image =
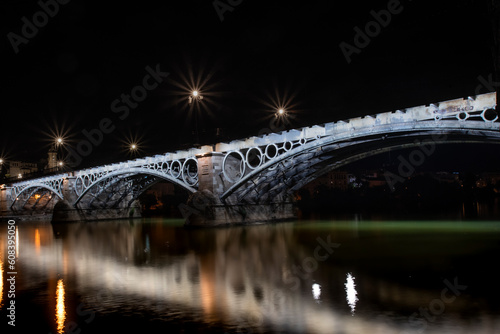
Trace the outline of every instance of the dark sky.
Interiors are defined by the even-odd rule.
[[[373,33],[366,47],[359,48],[348,63],[339,45],[343,42],[355,46],[355,27],[365,30],[366,25],[374,20],[373,14],[394,5],[397,1],[253,1],[221,0],[217,2],[188,0],[168,1],[112,2],[73,0],[60,5],[53,17],[41,15],[42,6],[35,1],[6,0],[0,4],[2,70],[0,151],[6,159],[37,160],[44,157],[56,133],[64,134],[66,144],[75,147],[84,138],[83,131],[98,128],[103,119],[109,119],[113,130],[106,134],[83,161],[81,167],[131,158],[125,143],[138,140],[141,155],[155,154],[190,146],[197,140],[193,133],[197,122],[201,143],[215,143],[215,128],[222,128],[223,139],[235,139],[256,134],[268,127],[276,105],[283,103],[290,114],[288,128],[298,127],[473,95],[480,84],[479,76],[486,78],[493,72],[492,40],[493,32],[486,0],[402,1],[386,26]],[[170,74],[127,114],[113,112],[112,102],[143,84],[147,66]],[[190,87],[197,86],[203,96],[196,121],[191,107],[187,102]],[[32,35],[13,46],[13,35],[23,39],[23,26],[33,23],[34,15],[40,26],[35,32],[24,27],[24,32]],[[213,3],[230,6],[221,19]]]

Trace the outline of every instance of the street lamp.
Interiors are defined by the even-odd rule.
[[[203,96],[199,94],[199,91],[195,90],[194,89],[188,99],[189,104],[192,104],[194,100],[195,101],[201,101],[203,98]]]
[[[192,101],[196,101],[200,102],[203,98],[203,97],[198,90],[193,90],[191,94],[188,98],[188,103],[191,104],[194,102]],[[196,111],[195,109],[194,113],[195,131],[196,138],[196,142],[195,145],[198,145],[199,143],[198,122],[198,118],[197,113],[200,110]]]
[[[131,143],[129,143],[129,154],[132,156],[136,156],[138,154],[139,150],[139,145],[137,143],[133,142]]]
[[[63,158],[62,157],[63,153],[62,154],[62,149],[64,145],[64,141],[63,137],[59,136],[56,136],[52,139],[54,140],[50,150],[49,151],[49,160],[48,167],[54,169],[59,169],[60,166],[58,161]]]
[[[284,108],[280,108],[276,111],[275,116],[277,118],[283,117],[287,116],[287,113],[285,109]]]

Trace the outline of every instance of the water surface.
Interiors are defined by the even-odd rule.
[[[437,221],[300,221],[278,224],[199,229],[185,229],[181,220],[156,219],[59,224],[17,221],[16,276],[16,330],[20,332],[35,324],[38,332],[49,333],[162,332],[175,333],[385,333],[500,333],[500,292],[496,270],[500,248],[500,222],[480,221],[457,222]],[[8,328],[8,284],[7,223],[0,225],[0,271],[2,278],[0,288],[1,328]]]

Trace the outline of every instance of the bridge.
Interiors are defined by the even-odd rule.
[[[140,216],[137,199],[143,192],[156,183],[167,181],[186,190],[191,194],[186,204],[180,208],[185,215],[187,225],[208,226],[224,224],[270,221],[293,218],[292,195],[294,191],[327,172],[358,160],[394,149],[449,143],[500,143],[500,123],[496,110],[496,92],[479,95],[334,122],[210,145],[86,169],[35,179],[1,185],[0,209],[2,216],[28,216],[42,212],[50,215],[54,221],[71,221],[134,217]]]

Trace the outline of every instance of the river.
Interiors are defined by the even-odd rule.
[[[8,223],[0,223],[0,298],[1,328],[12,330],[11,301],[15,302],[15,332],[29,332],[33,325],[38,333],[108,333],[112,332],[171,333],[399,333],[500,333],[500,291],[496,269],[500,248],[500,221],[433,221],[361,220],[353,218],[344,220],[300,220],[286,223],[201,229],[186,229],[181,220],[154,218],[129,220],[54,224],[44,221],[15,221],[15,275],[10,274],[8,250]],[[15,298],[10,294],[14,280]]]

